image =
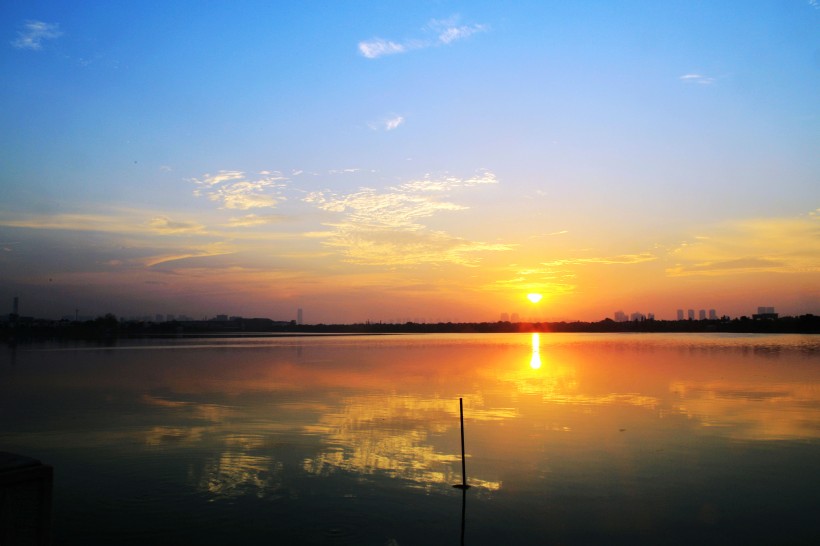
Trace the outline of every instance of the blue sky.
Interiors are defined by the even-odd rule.
[[[287,315],[302,305],[323,321],[404,318],[493,320],[504,310],[552,318],[601,318],[622,307],[671,317],[676,307],[719,307],[732,315],[770,304],[792,312],[818,312],[818,274],[820,7],[815,1],[764,2],[340,2],[8,3],[0,8],[4,84],[0,90],[0,244],[0,298],[22,295],[32,314],[56,316],[87,306],[88,312]],[[550,295],[536,313],[520,300],[528,290]]]

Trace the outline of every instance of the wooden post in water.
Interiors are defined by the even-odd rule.
[[[465,490],[471,487],[467,484],[466,467],[465,457],[464,436],[463,407],[463,399],[461,398],[459,399],[460,411],[460,418],[461,440],[461,447],[462,469],[462,484],[453,485],[458,488]]]

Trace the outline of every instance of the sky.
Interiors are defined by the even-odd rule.
[[[750,315],[766,305],[785,315],[820,313],[820,1],[802,0],[730,2],[667,1],[377,2],[3,2],[0,15],[0,313],[10,313],[14,296],[24,317],[186,315],[200,319],[218,314],[291,320],[302,307],[306,324],[381,321],[496,321],[505,313],[536,320],[600,320],[620,310],[674,320],[677,309],[715,309],[718,315]],[[528,293],[544,294],[536,305],[525,298]]]

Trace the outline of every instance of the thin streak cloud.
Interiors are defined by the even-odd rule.
[[[694,83],[702,85],[709,85],[715,82],[715,78],[699,74],[693,73],[683,75],[678,78],[685,83]]]
[[[159,233],[164,234],[198,233],[204,233],[205,229],[203,225],[193,222],[185,222],[173,221],[166,217],[155,217],[149,221],[149,226]]]
[[[627,264],[634,264],[657,260],[657,256],[647,252],[639,254],[631,254],[603,257],[565,259],[544,262],[542,265],[553,267],[558,266],[593,264],[613,265],[618,264],[624,265]]]

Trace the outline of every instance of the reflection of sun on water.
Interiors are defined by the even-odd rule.
[[[532,333],[532,355],[530,365],[532,369],[536,370],[541,368],[540,347],[540,337],[538,333]]]

